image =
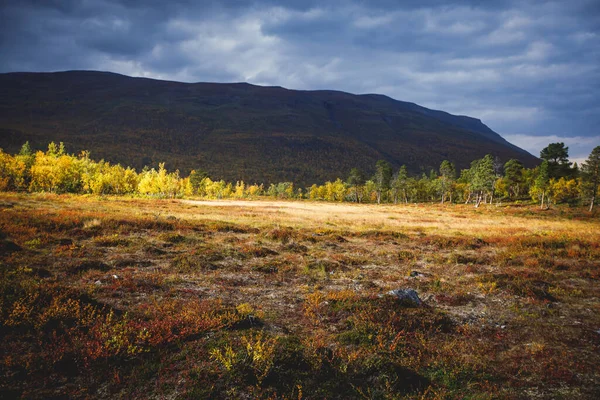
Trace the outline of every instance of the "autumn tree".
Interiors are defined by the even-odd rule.
[[[364,198],[368,201],[372,202],[377,201],[377,186],[375,182],[371,179],[366,181],[364,187]]]
[[[251,197],[262,195],[264,191],[264,187],[263,184],[257,185],[259,184],[252,184],[254,185],[249,185],[246,190],[248,196]]]
[[[171,198],[181,196],[185,193],[185,188],[177,170],[170,174],[166,169],[164,163],[160,163],[158,171],[153,168],[149,170],[145,170],[140,173],[140,178],[138,186],[138,190],[140,194],[151,195],[159,197],[166,197]]]
[[[326,190],[325,199],[329,201],[337,201],[341,202],[345,199],[347,190],[346,186],[342,180],[338,178],[333,182],[326,182],[325,186]]]
[[[230,197],[234,190],[232,184],[228,183],[223,180],[215,181],[211,180],[208,176],[202,180],[201,190],[203,191],[200,194],[205,197],[212,199],[220,199]]]
[[[590,204],[589,211],[593,211],[596,199],[598,195],[600,183],[600,146],[596,146],[592,151],[587,160],[581,165],[581,169],[584,186],[584,192],[590,197]]]
[[[552,199],[555,204],[566,203],[573,205],[577,202],[580,196],[580,185],[577,179],[567,179],[563,177],[557,180],[552,178],[549,183],[549,195]]]
[[[10,191],[24,189],[25,181],[25,176],[26,166],[24,162],[16,157],[4,152],[0,148],[0,191]]]
[[[42,191],[60,193],[80,193],[83,189],[83,163],[80,158],[67,154],[63,142],[58,145],[51,141],[46,152],[39,151],[35,154],[35,158],[30,170],[31,174],[31,178],[30,189],[36,191]]]
[[[239,199],[245,197],[247,193],[246,192],[246,186],[244,182],[245,181],[237,181],[234,189],[233,196],[234,197]]]

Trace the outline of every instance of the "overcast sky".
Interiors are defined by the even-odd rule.
[[[429,0],[315,1],[270,1],[66,0],[0,0],[0,72],[86,69],[189,82],[247,82],[263,85],[278,85],[293,89],[334,89],[357,93],[381,93],[396,99],[414,102],[427,107],[478,118],[507,139],[536,155],[550,142],[564,141],[569,146],[571,158],[578,161],[587,158],[592,148],[600,144],[600,0],[538,1]]]

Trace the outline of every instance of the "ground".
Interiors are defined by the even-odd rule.
[[[579,209],[564,208],[541,210],[529,205],[407,205],[364,205],[290,201],[210,201],[138,199],[32,194],[0,194],[0,334],[0,398],[389,398],[600,398],[600,218]],[[388,294],[391,289],[416,289],[423,305],[408,304]]]

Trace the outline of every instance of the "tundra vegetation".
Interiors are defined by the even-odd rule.
[[[600,379],[600,220],[587,206],[597,191],[593,154],[579,172],[570,167],[568,178],[547,159],[544,180],[538,170],[524,170],[516,161],[500,165],[489,156],[457,175],[448,162],[439,173],[413,178],[401,170],[395,173],[379,162],[381,179],[366,179],[360,171],[353,171],[351,182],[336,181],[326,184],[334,202],[280,200],[300,196],[291,182],[268,186],[216,183],[199,171],[185,178],[161,168],[139,171],[90,160],[89,155],[71,156],[58,144],[42,153],[25,149],[18,155],[1,154],[0,170],[5,192],[0,194],[0,393],[7,398],[251,398],[279,399],[418,398],[599,398]],[[561,180],[576,184],[577,200],[560,202],[552,186]],[[423,303],[418,306],[403,303],[387,292],[407,288],[415,289]],[[421,190],[405,184],[410,181],[434,186],[424,202],[415,203]],[[545,208],[525,198],[539,182]],[[222,200],[193,199],[203,189],[203,197]]]

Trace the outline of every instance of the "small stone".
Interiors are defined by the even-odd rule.
[[[418,307],[422,305],[422,302],[417,293],[414,289],[396,289],[388,292],[388,294],[393,296],[397,298],[402,304],[407,306]]]
[[[100,261],[90,260],[86,260],[77,265],[70,268],[70,271],[74,273],[80,273],[92,270],[102,271],[106,271],[110,270],[110,266]]]
[[[93,283],[97,286],[103,285],[101,284],[103,283],[99,280],[98,280]]]
[[[0,240],[0,253],[8,253],[17,252],[23,249],[20,246],[13,242],[8,240]]]
[[[112,275],[112,278],[114,279],[118,279],[120,278],[116,275]]]
[[[58,244],[62,246],[69,246],[74,244],[73,240],[69,238],[60,238],[62,239],[58,239]]]

